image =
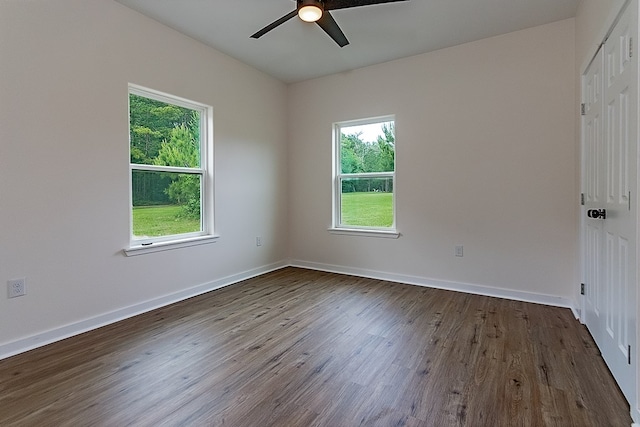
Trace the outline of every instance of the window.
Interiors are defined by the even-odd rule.
[[[394,199],[395,179],[395,122],[393,116],[371,119],[337,123],[334,127],[334,198],[333,231],[360,234],[379,235],[387,237],[398,237],[395,228],[395,203]]]
[[[131,215],[131,241],[129,251],[164,247],[172,243],[198,242],[212,236],[213,226],[213,183],[211,167],[212,163],[212,107],[136,86],[130,84],[129,89],[130,175]]]

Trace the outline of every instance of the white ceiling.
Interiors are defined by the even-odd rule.
[[[295,17],[257,40],[249,36],[295,9],[295,0],[115,0],[237,59],[288,83],[300,81],[431,51],[568,18],[574,17],[579,0],[415,0],[331,11],[333,16],[351,43],[342,49],[315,24],[304,23]]]

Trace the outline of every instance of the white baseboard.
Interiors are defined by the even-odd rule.
[[[397,274],[365,269],[296,260],[279,262],[249,270],[209,282],[181,291],[90,318],[14,341],[0,345],[0,360],[21,353],[95,329],[159,308],[199,295],[263,274],[289,266],[371,278],[401,283],[462,292],[561,307],[571,309],[575,316],[579,319],[579,311],[573,302],[561,297],[497,288],[479,285],[446,281],[415,276]]]
[[[432,279],[423,277],[406,275],[335,265],[311,262],[299,260],[291,260],[289,264],[290,266],[322,271],[358,276],[414,285],[461,292],[472,294],[515,300],[565,308],[569,308],[577,319],[579,316],[579,310],[574,302],[568,299],[556,296],[513,290],[492,287],[488,286]]]
[[[199,295],[260,275],[283,268],[288,265],[286,261],[279,262],[238,273],[171,294],[110,312],[34,335],[8,343],[0,345],[0,360],[21,353],[95,329],[159,308]]]

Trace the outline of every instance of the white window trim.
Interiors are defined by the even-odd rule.
[[[201,157],[200,168],[190,168],[136,164],[129,163],[129,246],[123,249],[124,255],[131,256],[205,244],[214,242],[220,237],[214,234],[214,217],[213,128],[213,110],[211,106],[161,92],[131,83],[128,86],[128,93],[193,110],[201,111],[200,148]],[[159,171],[197,174],[201,176],[201,231],[197,232],[146,238],[135,238],[133,234],[133,218],[132,214],[133,200],[132,175],[133,170]],[[129,140],[129,150],[131,145]]]
[[[367,237],[371,237],[386,238],[395,239],[399,238],[401,234],[397,231],[384,229],[378,229],[368,228],[364,229],[348,228],[329,228],[328,230],[331,234],[340,235],[346,235]]]
[[[333,178],[332,193],[333,208],[332,213],[332,226],[328,230],[331,234],[389,238],[396,239],[402,234],[396,229],[396,177],[395,166],[393,172],[378,172],[343,174],[341,172],[340,155],[341,127],[359,126],[391,121],[395,123],[395,114],[365,119],[337,122],[333,124],[332,165],[332,174]],[[345,178],[379,178],[381,177],[391,177],[393,181],[393,224],[389,227],[373,227],[346,225],[340,225],[341,215],[341,180]],[[394,163],[397,158],[397,151],[394,155]]]
[[[123,250],[126,256],[133,256],[164,251],[181,248],[214,243],[219,239],[219,236],[211,235],[199,236],[179,239],[175,239],[171,241],[157,242],[152,242],[128,247]]]

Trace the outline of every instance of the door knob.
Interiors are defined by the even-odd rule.
[[[606,219],[606,210],[604,209],[589,209],[587,212],[587,216],[590,218],[597,219]]]

